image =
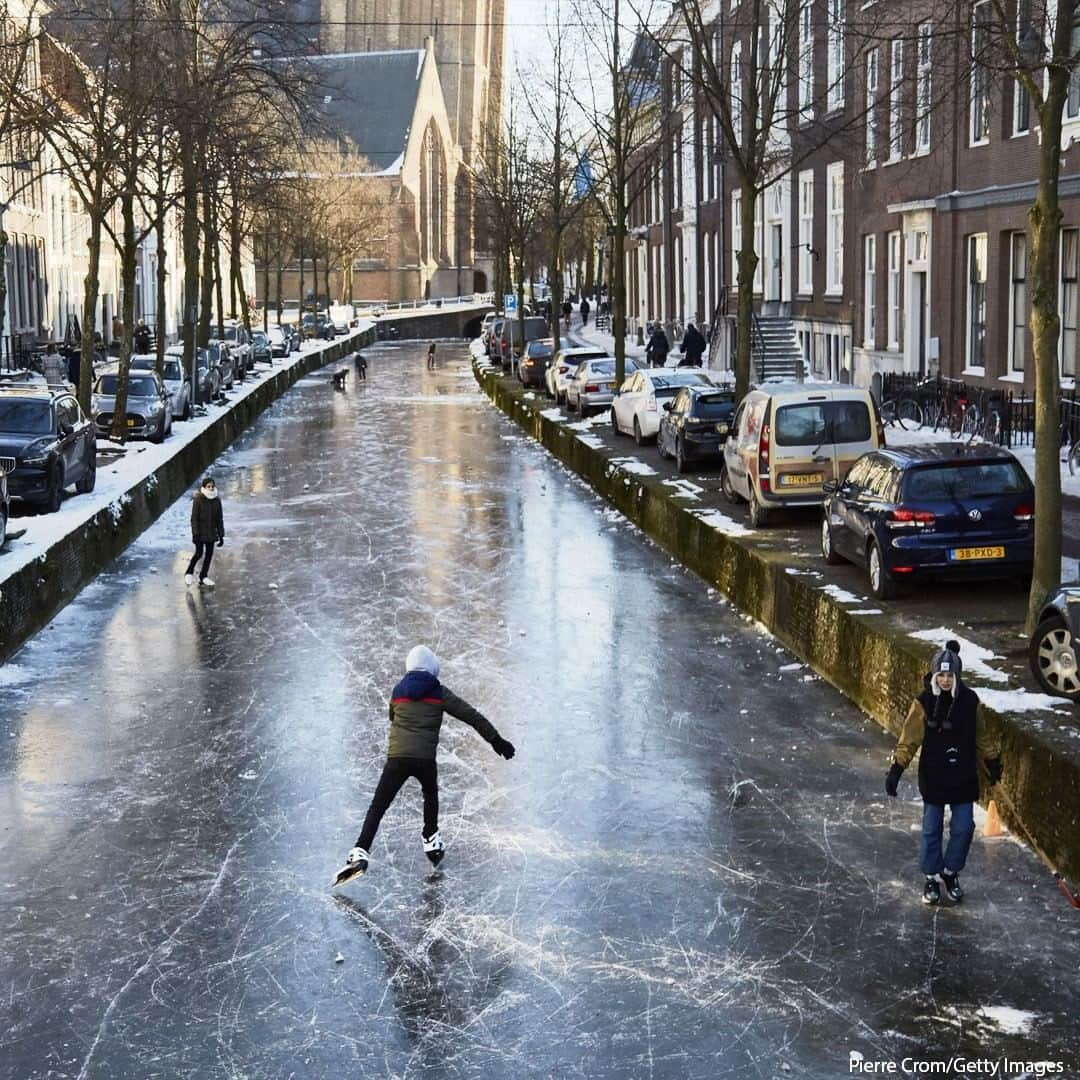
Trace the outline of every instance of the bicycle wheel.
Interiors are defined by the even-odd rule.
[[[881,403],[881,419],[886,426],[892,426],[896,424],[898,419],[897,404],[894,400],[888,400]]]
[[[897,420],[903,429],[914,429],[921,428],[923,424],[923,411],[917,400],[913,398],[905,398],[900,400],[896,408]]]
[[[969,404],[963,412],[960,427],[960,433],[971,441],[982,436],[983,429],[980,411],[976,404]]]
[[[1080,475],[1080,437],[1072,445],[1069,452],[1068,463],[1070,475]]]

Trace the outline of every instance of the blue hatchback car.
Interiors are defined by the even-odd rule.
[[[827,483],[821,534],[821,552],[828,563],[847,561],[868,567],[873,594],[884,600],[894,595],[898,584],[922,578],[1029,578],[1033,560],[1034,488],[1026,472],[1010,452],[992,445],[937,444],[886,448],[861,456],[840,483]]]

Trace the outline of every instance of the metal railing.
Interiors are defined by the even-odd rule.
[[[475,293],[457,297],[399,301],[373,301],[355,302],[354,307],[358,314],[383,313],[420,310],[457,306],[494,304],[494,293]]]

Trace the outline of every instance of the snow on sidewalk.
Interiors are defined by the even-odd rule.
[[[59,512],[14,518],[9,523],[9,531],[16,532],[25,528],[25,533],[17,539],[10,539],[0,554],[0,586],[15,573],[42,556],[55,544],[86,524],[103,509],[112,507],[117,518],[129,497],[128,492],[178,454],[226,413],[255,391],[265,378],[293,368],[304,358],[332,347],[335,342],[304,342],[300,351],[274,363],[273,367],[257,369],[232,391],[225,405],[210,405],[205,415],[183,422],[177,421],[170,436],[161,445],[142,440],[125,443],[122,455],[112,462],[101,460],[103,451],[120,450],[120,445],[104,438],[98,438],[98,467],[94,492],[87,494],[66,495]],[[374,325],[372,321],[362,321],[355,332],[360,333]]]

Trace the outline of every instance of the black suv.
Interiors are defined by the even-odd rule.
[[[10,497],[39,504],[50,512],[59,509],[64,488],[74,483],[78,492],[87,493],[93,490],[96,478],[96,437],[94,425],[82,412],[76,399],[69,393],[36,386],[17,387],[0,385],[0,468],[6,473]]]

